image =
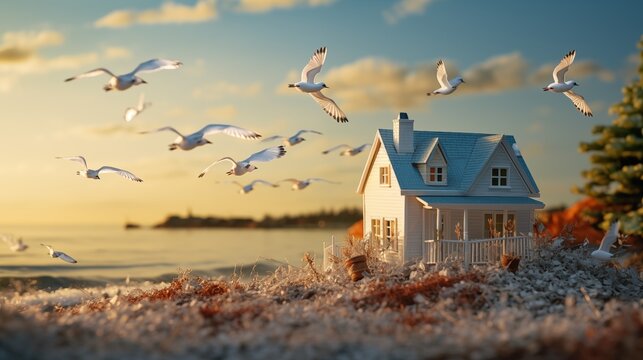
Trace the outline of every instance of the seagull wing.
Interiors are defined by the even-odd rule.
[[[177,69],[183,64],[179,61],[170,60],[162,59],[153,59],[147,61],[140,64],[133,70],[131,74],[146,72],[153,72],[166,69]]]
[[[129,122],[133,120],[139,113],[140,112],[139,110],[135,108],[130,107],[126,109],[124,116],[125,121]]]
[[[286,179],[281,180],[278,182],[290,182],[294,184],[296,184],[300,182],[300,180],[293,178],[288,178]]]
[[[129,180],[139,182],[144,181],[132,173],[128,171],[121,169],[113,167],[108,166],[104,166],[97,170],[99,175],[103,173],[115,173]]]
[[[345,114],[338,106],[335,101],[327,97],[319,91],[310,93],[310,94],[316,102],[322,106],[323,110],[338,122],[349,122]]]
[[[592,117],[593,115],[591,110],[589,106],[585,100],[583,96],[572,91],[573,90],[569,90],[563,93],[563,94],[569,98],[577,109],[586,116]]]
[[[104,68],[99,68],[92,70],[66,79],[65,78],[65,82],[68,82],[77,79],[93,77],[98,76],[104,73],[109,75],[113,77],[117,77],[112,72]]]
[[[228,157],[224,157],[212,163],[201,172],[198,176],[198,177],[202,177],[208,172],[211,167],[219,163],[224,161],[228,161],[232,163],[234,167],[235,166],[238,164],[232,158]]]
[[[372,145],[370,143],[366,143],[359,146],[360,147],[355,148],[356,151],[360,151],[360,152],[364,150],[367,147]]]
[[[261,135],[253,131],[231,125],[219,124],[209,124],[204,127],[197,132],[204,136],[212,134],[221,133],[234,137],[246,139],[256,139],[262,136]]]
[[[16,242],[14,237],[12,235],[4,234],[0,234],[0,238],[9,246],[11,247],[11,246],[15,245]]]
[[[350,148],[350,146],[346,144],[342,144],[333,147],[322,152],[322,154],[328,154],[328,153],[341,148]]]
[[[326,47],[321,47],[315,51],[313,55],[307,64],[303,69],[301,75],[301,81],[310,83],[314,83],[314,78],[320,71],[325,61],[327,51]]]
[[[619,227],[620,223],[618,221],[613,223],[612,223],[610,227],[604,236],[599,247],[599,250],[604,251],[609,253],[611,247],[616,241],[618,237]]]
[[[63,252],[59,252],[58,250],[58,258],[65,261],[69,263],[77,263],[77,261],[75,259]]]
[[[183,135],[175,129],[173,127],[167,126],[166,127],[162,127],[154,130],[140,132],[140,134],[145,134],[158,132],[163,131],[170,131],[176,133],[178,136],[183,137]]]
[[[322,135],[322,133],[315,130],[302,130],[304,129],[300,130],[295,134],[294,133],[293,137],[297,137],[302,134],[305,133],[313,133],[317,134]]]
[[[276,135],[274,136],[273,136],[263,139],[262,142],[268,142],[273,141],[278,139],[282,139],[285,138],[284,136]]]
[[[321,178],[311,178],[304,180],[307,182],[325,182],[333,184],[341,184],[338,182],[332,181]]]
[[[267,148],[259,152],[253,154],[242,162],[248,163],[255,162],[266,162],[285,156],[286,152],[283,146],[277,146],[273,147]]]
[[[554,68],[553,73],[553,78],[556,83],[564,83],[564,76],[573,62],[576,54],[574,49],[567,54],[563,58],[558,65]]]
[[[278,187],[278,185],[261,179],[258,179],[253,181],[248,185],[253,186],[257,184],[262,184],[273,187]]]
[[[50,254],[51,254],[55,251],[54,250],[50,245],[47,245],[42,243],[39,245],[46,247],[48,249],[49,253]]]
[[[137,107],[138,112],[139,111],[142,111],[144,109],[146,105],[144,101],[144,93],[141,93]]]
[[[448,78],[446,68],[444,62],[440,59],[437,64],[437,74],[436,72],[437,79],[439,83],[442,88],[450,88],[452,87],[448,80]]]
[[[82,156],[70,156],[68,157],[56,157],[56,159],[61,159],[73,161],[78,162],[83,165],[83,166],[86,170],[88,168],[87,166],[86,159]]]

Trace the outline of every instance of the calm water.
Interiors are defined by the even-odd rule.
[[[279,264],[269,259],[300,266],[304,252],[310,252],[321,263],[322,241],[329,242],[332,234],[338,239],[343,239],[346,229],[285,229],[272,230],[238,229],[161,230],[144,229],[128,230],[114,226],[34,227],[1,227],[0,232],[22,237],[29,247],[25,252],[13,253],[0,241],[0,278],[53,276],[71,278],[121,280],[126,278],[151,279],[170,274],[175,275],[179,269],[189,269],[205,275],[229,274],[235,267],[244,269],[244,273],[249,273],[254,263],[264,270]],[[40,243],[51,244],[55,249],[63,251],[78,260],[78,264],[69,264],[57,259],[50,258]]]

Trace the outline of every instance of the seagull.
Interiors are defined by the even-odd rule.
[[[262,184],[273,187],[277,187],[280,186],[264,180],[258,179],[253,181],[246,185],[242,185],[242,184],[236,181],[234,181],[228,182],[236,185],[240,187],[239,193],[242,194],[246,194],[254,190],[254,185],[258,184]]]
[[[148,102],[144,102],[144,94],[141,94],[139,100],[138,105],[135,107],[128,107],[125,112],[124,117],[125,121],[129,122],[133,120],[134,118],[152,104]]]
[[[614,254],[610,253],[610,247],[617,241],[620,223],[621,222],[617,221],[612,223],[610,227],[601,241],[599,248],[591,253],[592,257],[605,261],[610,259]]]
[[[226,161],[230,162],[234,166],[225,174],[240,176],[257,169],[258,168],[250,163],[253,162],[267,162],[284,156],[286,152],[283,146],[277,146],[275,147],[267,148],[259,152],[253,154],[246,159],[240,162],[236,162],[233,158],[227,157],[222,158],[212,163],[199,174],[198,177],[203,177],[209,170],[213,166],[221,162]]]
[[[315,75],[319,73],[325,61],[327,51],[326,47],[322,47],[315,51],[308,63],[303,69],[301,75],[301,81],[294,83],[288,84],[288,88],[297,88],[300,92],[309,93],[318,104],[322,106],[323,110],[338,122],[349,122],[345,114],[334,101],[321,93],[321,89],[329,87],[323,82],[316,83],[314,81]]]
[[[28,245],[25,244],[21,238],[16,239],[13,235],[5,234],[1,235],[0,236],[3,241],[7,244],[10,249],[11,250],[15,252],[21,252],[27,249]]]
[[[435,94],[447,95],[453,93],[461,83],[465,83],[462,77],[458,76],[451,81],[448,80],[446,68],[442,59],[437,62],[437,79],[441,87],[437,89],[432,92],[427,93],[428,96]]]
[[[543,88],[544,91],[552,91],[558,93],[562,93],[569,98],[577,109],[586,116],[592,117],[593,115],[589,106],[586,102],[583,96],[572,91],[572,87],[580,85],[578,83],[572,80],[565,81],[564,78],[565,74],[573,62],[576,54],[574,49],[564,56],[560,63],[553,69],[553,76],[554,82]]]
[[[206,144],[211,144],[213,143],[203,137],[212,134],[222,133],[233,137],[247,139],[256,139],[262,136],[261,135],[253,131],[231,125],[223,124],[208,124],[198,131],[188,135],[183,135],[174,128],[169,126],[163,127],[155,130],[140,132],[143,134],[165,131],[170,131],[176,133],[178,136],[171,145],[169,143],[169,150],[174,150],[178,148],[187,151]]]
[[[292,190],[302,190],[306,188],[313,182],[325,182],[333,184],[341,184],[338,182],[331,181],[321,178],[309,178],[304,180],[300,180],[292,178],[288,178],[288,179],[281,180],[280,182],[291,182],[292,184]]]
[[[49,250],[49,255],[53,258],[60,258],[60,259],[69,263],[77,263],[77,261],[73,258],[65,253],[60,251],[55,251],[50,245],[42,244],[43,243],[39,244],[45,247]]]
[[[366,143],[354,148],[353,148],[346,144],[336,145],[338,146],[333,147],[322,152],[322,154],[327,154],[330,152],[340,148],[347,148],[341,152],[340,151],[340,156],[354,156],[364,151],[366,147],[370,146],[372,144],[368,143]]]
[[[277,135],[269,137],[263,140],[262,141],[262,142],[266,142],[271,141],[278,139],[284,139],[283,143],[287,146],[293,146],[298,144],[306,140],[306,139],[300,136],[301,134],[306,133],[312,133],[322,135],[322,133],[314,130],[299,130],[297,133],[287,138],[285,136]]]
[[[56,159],[61,159],[73,161],[81,163],[86,170],[77,171],[76,174],[91,179],[96,179],[100,180],[99,175],[107,173],[115,173],[129,180],[139,182],[144,181],[132,173],[128,171],[121,169],[109,166],[103,166],[96,170],[88,169],[86,161],[83,156],[70,156],[68,157],[56,157]]]
[[[134,85],[147,84],[147,82],[141,78],[137,76],[138,73],[153,72],[165,69],[178,69],[182,64],[182,62],[178,61],[162,59],[152,59],[138,65],[134,70],[129,73],[121,75],[115,75],[109,70],[105,68],[98,68],[76,76],[65,79],[65,82],[83,78],[94,77],[104,73],[110,75],[110,81],[102,88],[106,91],[116,90],[123,91],[128,89]]]

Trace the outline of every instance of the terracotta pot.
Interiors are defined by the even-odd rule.
[[[363,273],[369,271],[366,261],[366,255],[358,255],[346,260],[344,263],[349,275],[354,282],[359,280],[364,277]]]
[[[515,273],[518,269],[520,258],[516,256],[511,255],[503,254],[501,258],[501,263],[502,267],[509,271],[513,273]]]

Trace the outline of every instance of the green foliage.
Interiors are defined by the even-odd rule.
[[[573,189],[577,192],[597,199],[606,208],[600,213],[590,213],[596,224],[606,229],[611,221],[620,219],[623,233],[634,235],[640,241],[643,237],[643,78],[643,35],[638,45],[640,52],[640,63],[638,69],[638,79],[622,89],[623,100],[610,108],[610,113],[616,116],[611,125],[598,125],[593,128],[592,133],[599,137],[591,142],[581,142],[579,150],[584,153],[591,153],[590,158],[593,168],[581,172],[586,181],[584,186]]]

